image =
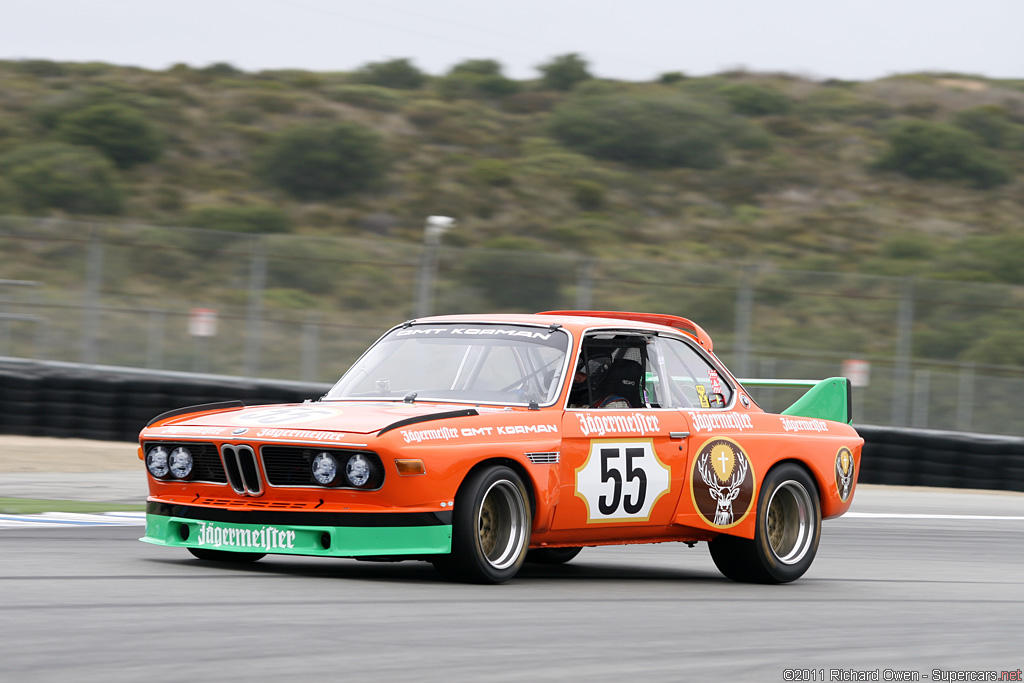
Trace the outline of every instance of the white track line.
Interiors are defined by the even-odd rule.
[[[96,514],[68,513],[47,512],[42,514],[26,515],[14,515],[0,514],[0,529],[21,528],[48,528],[78,526],[141,526],[145,524],[145,512],[112,512]]]
[[[879,513],[857,512],[848,512],[842,517],[849,518],[892,519],[924,519],[947,520],[999,520],[1024,521],[1024,516],[980,515],[932,514],[910,513]]]

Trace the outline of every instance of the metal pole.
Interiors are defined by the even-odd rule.
[[[425,239],[425,247],[422,257],[419,278],[417,303],[415,317],[425,317],[431,315],[433,287],[433,278],[436,267],[439,238],[432,238],[428,235]]]
[[[92,228],[87,254],[86,277],[84,296],[83,315],[80,354],[80,362],[87,364],[95,364],[97,360],[97,343],[99,324],[100,291],[102,282],[103,268],[103,243],[99,234],[99,228]]]
[[[245,349],[244,371],[247,377],[257,377],[259,372],[262,321],[263,315],[263,299],[266,276],[266,265],[265,240],[263,236],[253,237],[253,249],[250,262],[249,285],[249,299],[247,313],[247,331]]]
[[[907,426],[908,410],[910,384],[910,359],[912,348],[912,333],[914,313],[914,278],[908,277],[904,279],[896,326],[897,332],[893,380],[893,390],[891,420],[891,426]]]
[[[747,377],[750,373],[750,342],[753,311],[753,281],[757,271],[757,266],[746,266],[741,270],[736,297],[735,336],[734,352],[736,356],[735,365],[739,377]]]
[[[957,430],[966,432],[972,430],[975,377],[974,379],[974,363],[967,362],[961,365],[959,376],[959,384],[957,408]]]
[[[301,377],[303,381],[312,382],[316,380],[316,374],[318,363],[318,352],[319,314],[312,311],[307,317],[303,327],[302,346]]]
[[[912,426],[916,428],[927,428],[930,403],[930,370],[919,370],[914,373],[914,390],[913,421]]]
[[[417,302],[415,317],[425,317],[432,314],[433,282],[436,270],[441,238],[443,234],[454,226],[455,219],[444,216],[428,216],[424,230],[424,251],[419,272]]]
[[[161,369],[163,360],[165,320],[163,311],[154,310],[150,312],[149,336],[147,350],[147,367],[153,369]]]
[[[759,360],[759,376],[763,378],[770,379],[775,378],[777,370],[775,358],[764,357]],[[770,412],[775,412],[774,408],[775,402],[775,389],[769,388],[761,390],[758,396],[760,405],[766,410]]]
[[[591,257],[585,257],[580,263],[578,273],[578,277],[575,306],[577,310],[591,310],[593,297],[593,280],[595,265],[595,260]]]

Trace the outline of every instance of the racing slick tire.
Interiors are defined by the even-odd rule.
[[[761,486],[758,500],[754,540],[726,535],[718,536],[709,543],[712,558],[723,575],[735,581],[774,584],[791,582],[803,575],[813,562],[819,544],[821,528],[821,511],[817,488],[809,474],[800,466],[790,463],[784,463],[770,470]]]
[[[433,564],[445,578],[473,583],[496,584],[509,580],[518,572],[526,558],[532,525],[532,517],[528,494],[520,476],[510,468],[502,466],[491,466],[472,472],[458,491],[453,517],[452,550],[450,554],[435,557]]]
[[[256,553],[225,551],[221,551],[203,548],[195,548],[189,547],[188,550],[192,555],[201,560],[231,563],[238,564],[243,564],[255,562],[265,557],[265,553]]]
[[[556,547],[552,548],[538,548],[529,550],[526,557],[526,562],[539,564],[556,565],[564,564],[570,561],[578,555],[581,551],[583,547]]]

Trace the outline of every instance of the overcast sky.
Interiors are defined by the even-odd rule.
[[[462,59],[493,58],[505,65],[505,74],[517,79],[536,78],[535,67],[554,56],[576,51],[589,61],[594,75],[624,80],[649,81],[670,70],[699,76],[741,66],[756,71],[782,71],[812,77],[864,80],[913,71],[950,71],[1008,78],[1024,78],[1024,0],[510,0],[94,0],[0,0],[0,58],[96,61],[163,69],[181,61],[197,67],[224,61],[248,71],[295,68],[319,71],[349,71],[369,62],[407,56],[424,71],[440,75]]]

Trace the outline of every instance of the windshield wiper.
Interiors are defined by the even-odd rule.
[[[402,402],[409,404],[413,404],[418,394],[415,390],[405,395]]]

